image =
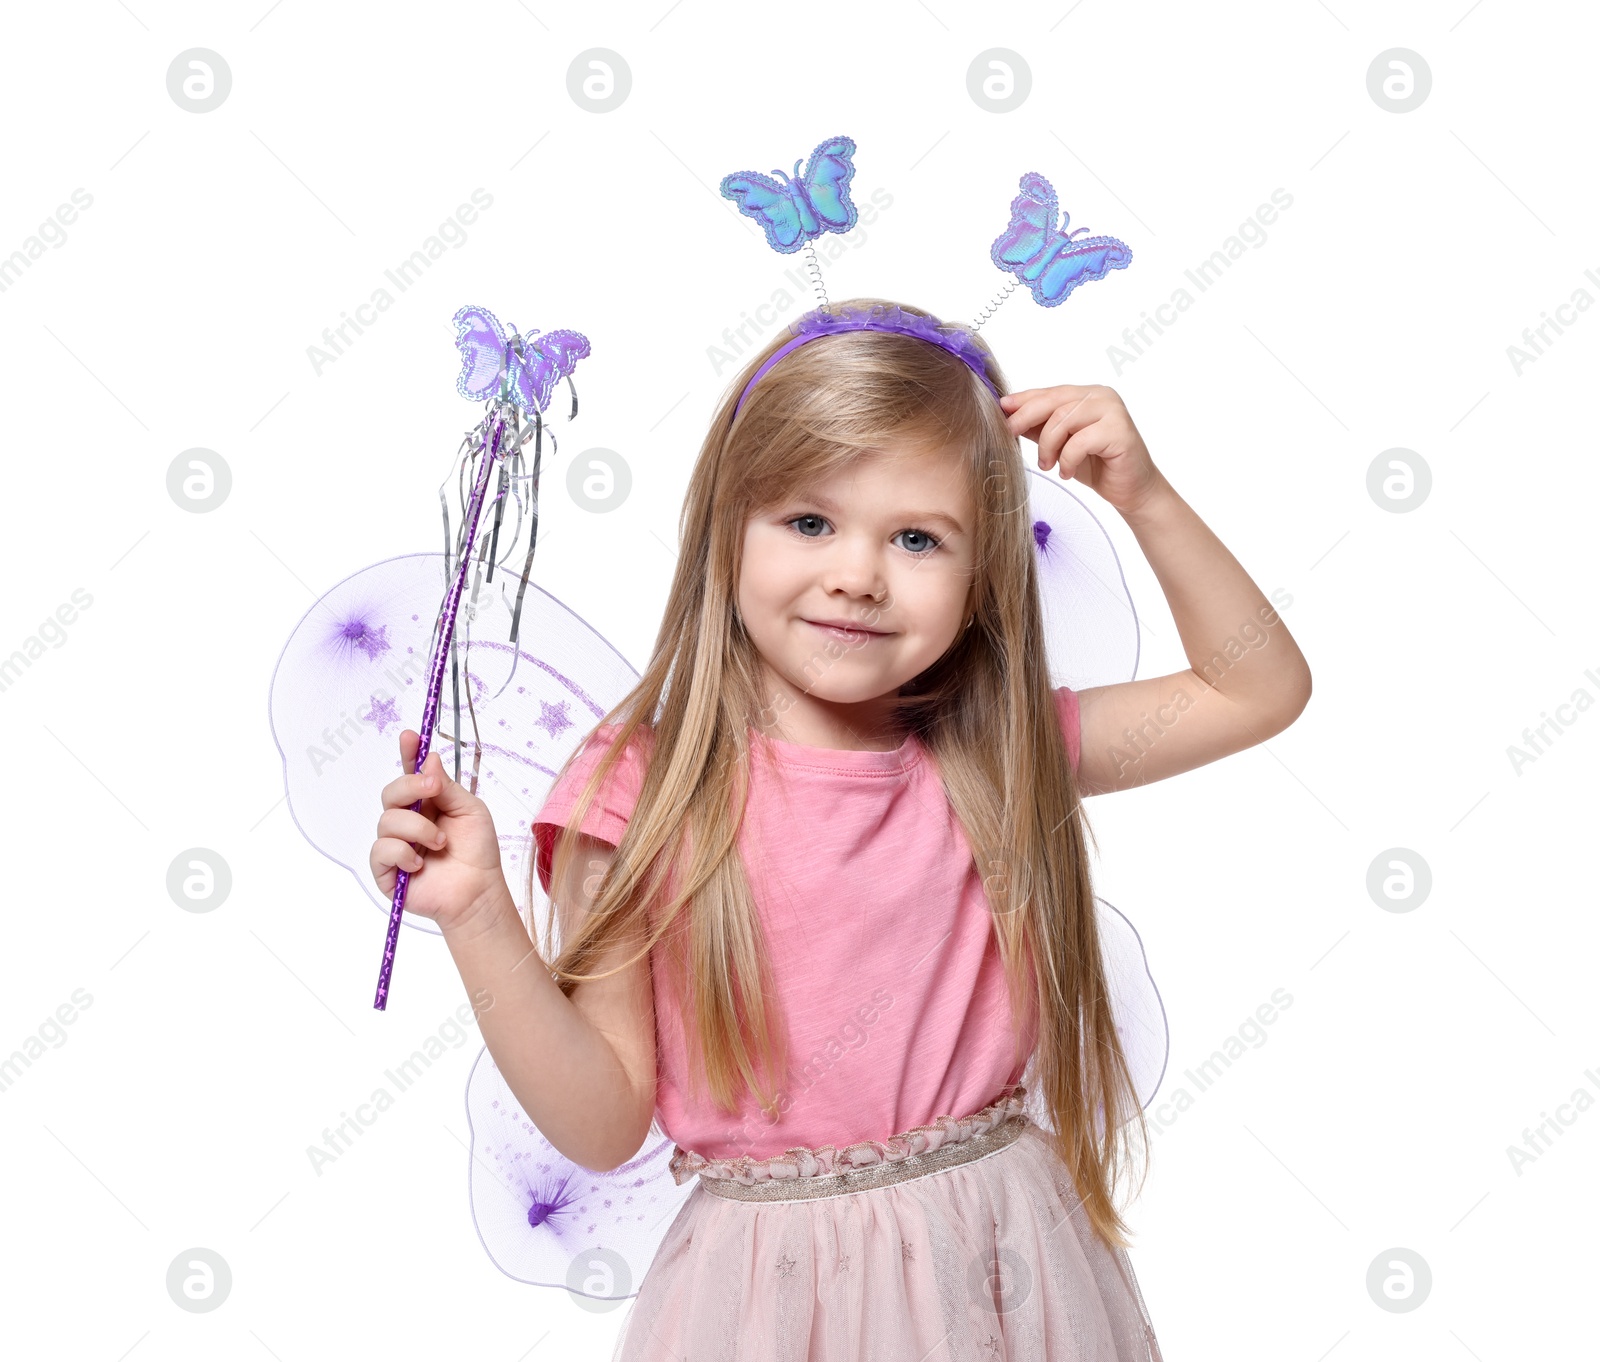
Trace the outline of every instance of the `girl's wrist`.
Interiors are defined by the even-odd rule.
[[[521,918],[503,875],[496,873],[492,884],[460,911],[447,919],[441,914],[439,920],[440,932],[447,937],[470,939],[486,931],[496,930],[508,920],[515,921],[521,926]]]
[[[1173,505],[1182,501],[1176,490],[1159,470],[1154,470],[1155,476],[1150,485],[1137,501],[1130,506],[1117,508],[1130,527],[1135,529],[1161,517]]]

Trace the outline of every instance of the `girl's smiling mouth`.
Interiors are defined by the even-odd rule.
[[[802,617],[804,622],[833,636],[851,642],[864,641],[890,637],[887,632],[870,629],[844,620],[815,620]]]

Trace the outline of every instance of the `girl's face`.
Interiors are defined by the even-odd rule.
[[[775,737],[812,746],[853,747],[893,740],[881,727],[899,688],[939,659],[966,624],[971,608],[975,512],[962,453],[892,447],[870,455],[746,522],[737,602],[740,616],[762,659],[767,683],[759,725]]]

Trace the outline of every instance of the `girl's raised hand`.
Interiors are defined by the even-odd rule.
[[[1084,482],[1112,506],[1124,513],[1134,510],[1164,481],[1119,395],[1109,387],[1062,385],[1027,389],[1000,398],[1012,433],[1036,441],[1040,470],[1059,469],[1059,476]]]
[[[379,889],[392,899],[398,868],[411,874],[405,906],[409,911],[434,920],[445,931],[492,905],[501,894],[510,902],[501,866],[498,838],[487,805],[448,776],[437,752],[430,752],[419,773],[414,768],[421,735],[407,728],[399,736],[403,774],[383,787],[383,809],[368,862]],[[413,812],[410,806],[421,799],[420,808]]]

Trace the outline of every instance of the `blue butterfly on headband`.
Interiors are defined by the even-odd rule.
[[[758,172],[737,172],[724,177],[719,188],[723,197],[736,201],[740,211],[762,225],[769,247],[781,253],[792,253],[825,231],[848,232],[857,222],[857,212],[847,193],[855,168],[851,160],[857,146],[852,139],[843,136],[827,139],[812,151],[803,177],[796,159],[793,177],[780,170],[773,171],[778,180]]]
[[[459,334],[455,342],[463,357],[463,367],[458,379],[458,393],[474,402],[498,395],[507,366],[510,370],[508,386],[512,401],[526,413],[545,410],[556,382],[571,375],[577,361],[590,355],[590,341],[579,332],[563,330],[519,336],[513,327],[509,338],[496,317],[484,307],[464,306],[453,317]]]
[[[1051,183],[1041,175],[1028,171],[1019,181],[1021,192],[1011,203],[1011,222],[991,246],[991,258],[998,267],[1030,286],[1035,301],[1044,306],[1057,306],[1081,283],[1104,278],[1110,270],[1126,268],[1131,260],[1131,248],[1114,237],[1100,236],[1077,239],[1086,227],[1067,234],[1070,215],[1062,211],[1060,230],[1056,226],[1058,199]]]

